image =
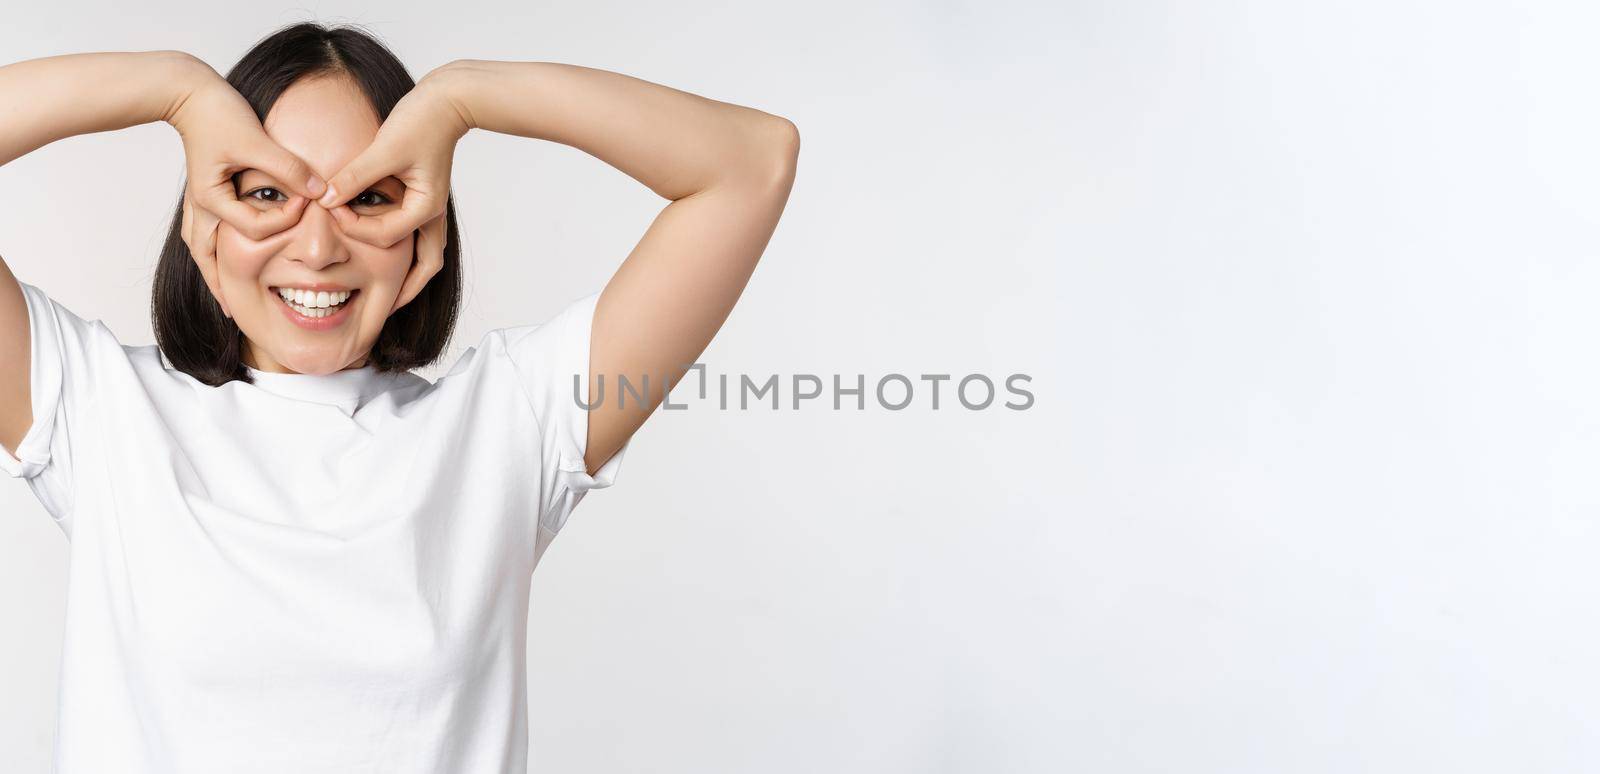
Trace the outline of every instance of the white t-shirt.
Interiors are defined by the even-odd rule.
[[[588,416],[574,398],[574,373],[587,405],[589,337],[598,292],[572,302],[545,324],[490,330],[434,384],[413,373],[381,374],[370,367],[323,376],[255,372],[255,382],[212,387],[168,366],[156,345],[124,346],[100,321],[86,322],[34,286],[22,283],[31,323],[33,423],[13,457],[0,452],[0,468],[27,484],[70,540],[70,562],[55,755],[60,774],[410,774],[523,774],[527,756],[526,635],[531,572],[586,492],[612,485],[627,445],[591,477],[583,462]]]

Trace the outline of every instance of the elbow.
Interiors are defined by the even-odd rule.
[[[800,146],[800,138],[797,126],[788,119],[776,116],[769,116],[763,133],[762,154],[762,175],[765,182],[786,191],[792,186],[797,169]]]
[[[716,178],[692,192],[703,191],[720,185],[736,188],[747,194],[765,198],[776,197],[786,199],[795,178],[800,142],[798,128],[787,119],[753,110],[749,110],[728,148],[726,156],[716,160]],[[682,197],[666,196],[675,200]]]
[[[772,127],[773,141],[781,154],[790,161],[797,159],[800,147],[800,136],[797,126],[791,121],[782,117],[772,116]]]

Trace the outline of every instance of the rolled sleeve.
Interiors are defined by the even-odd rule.
[[[37,499],[58,522],[65,522],[72,508],[73,477],[71,432],[78,397],[87,381],[80,374],[87,369],[89,341],[100,330],[98,322],[87,322],[51,298],[41,288],[19,281],[28,313],[30,333],[29,386],[32,422],[14,452],[0,453],[0,469],[9,477],[27,480]]]
[[[550,320],[540,325],[509,328],[502,331],[508,354],[537,417],[542,451],[540,526],[557,533],[588,492],[613,486],[631,440],[625,443],[592,476],[588,474],[585,462],[589,415],[590,357],[593,321],[600,291],[573,301]]]
[[[30,333],[30,376],[29,380],[32,423],[13,454],[0,456],[0,468],[11,477],[29,479],[39,475],[47,468],[56,449],[56,429],[61,423],[58,415],[61,403],[64,358],[63,343],[65,336],[53,302],[37,287],[20,282],[28,314]]]

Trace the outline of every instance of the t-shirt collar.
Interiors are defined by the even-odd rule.
[[[368,398],[380,391],[385,376],[371,363],[361,368],[346,369],[324,375],[268,372],[245,366],[253,380],[253,384],[263,390],[283,397],[335,406],[348,416],[353,416],[355,411]]]

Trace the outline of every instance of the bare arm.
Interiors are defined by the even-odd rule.
[[[301,161],[269,140],[251,108],[224,79],[202,61],[177,50],[152,52],[72,54],[20,62],[0,68],[0,104],[5,106],[4,120],[0,120],[0,166],[55,141],[76,135],[114,130],[157,121],[170,123],[183,139],[188,174],[185,204],[207,216],[198,220],[212,227],[219,217],[255,238],[272,233],[298,218],[298,209],[283,208],[281,212],[263,213],[237,200],[230,179],[234,172],[247,167],[273,170],[305,197],[322,193],[322,184]],[[31,333],[23,292],[8,266],[0,259],[0,444],[12,455],[33,422],[30,385]]]
[[[491,62],[470,60],[453,63],[431,73],[469,127],[552,141],[576,147],[610,164],[670,200],[603,290],[596,311],[591,344],[591,396],[601,378],[611,382],[607,405],[590,413],[585,463],[591,476],[648,419],[660,401],[663,376],[676,381],[705,350],[734,307],[777,225],[793,184],[799,147],[798,131],[790,121],[755,109],[713,100],[613,72],[546,62]],[[619,375],[639,386],[647,374],[651,387],[646,406],[630,401],[621,412],[613,405]]]
[[[440,68],[428,77],[440,82],[470,128],[553,141],[578,148],[619,169],[673,202],[730,182],[787,185],[792,181],[799,135],[790,121],[755,109],[713,100],[614,72],[558,63],[460,60]]]
[[[0,105],[6,105],[6,120],[0,123],[0,166],[55,141],[75,135],[114,130],[165,119],[180,102],[195,66],[205,66],[184,53],[166,52],[77,54],[25,61],[0,68]],[[32,424],[30,381],[31,334],[24,296],[15,276],[0,257],[0,444],[12,454]]]
[[[591,476],[624,444],[660,404],[663,379],[676,381],[706,348],[739,298],[784,209],[794,178],[800,141],[793,123],[758,110],[717,101],[617,73],[560,63],[460,60],[431,71],[387,116],[371,146],[332,178],[319,204],[331,210],[347,235],[387,247],[444,215],[455,143],[473,128],[564,143],[592,154],[670,200],[601,293],[595,314],[590,350],[591,395],[597,394],[602,379],[616,385],[620,376],[639,387],[649,377],[649,395],[618,410],[616,399],[589,414],[585,464]],[[407,186],[400,209],[381,215],[360,217],[341,205],[374,182],[392,174]]]
[[[169,118],[182,100],[188,87],[206,65],[188,54],[175,51],[74,54],[24,61],[0,68],[0,103],[7,106],[7,119],[0,127],[0,166],[55,141],[77,135],[115,130]]]

